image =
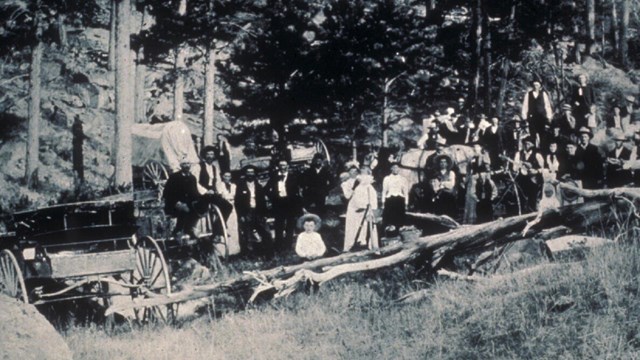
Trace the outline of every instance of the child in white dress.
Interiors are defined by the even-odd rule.
[[[320,226],[320,218],[314,214],[305,214],[298,219],[298,227],[304,229],[304,231],[298,235],[295,248],[297,255],[305,259],[313,259],[321,257],[326,253],[326,247],[320,235],[317,231]]]

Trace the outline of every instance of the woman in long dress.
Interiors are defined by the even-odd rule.
[[[365,246],[371,249],[377,249],[379,246],[374,212],[378,207],[376,190],[372,187],[373,178],[368,167],[362,166],[360,173],[354,180],[350,179],[351,187],[347,186],[342,187],[344,194],[349,200],[346,216],[345,234],[343,251],[350,251],[356,242],[361,246]]]
[[[239,239],[238,222],[237,214],[234,206],[230,215],[226,223],[228,236],[227,244],[228,255],[237,255],[241,251]],[[233,204],[236,191],[236,185],[231,182],[231,175],[228,171],[222,174],[222,181],[217,183],[217,191],[223,198]],[[221,251],[225,249],[217,249]]]

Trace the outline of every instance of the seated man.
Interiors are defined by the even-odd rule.
[[[165,214],[176,218],[177,222],[176,227],[173,232],[173,236],[180,236],[184,234],[196,239],[195,227],[199,219],[208,209],[208,204],[198,191],[198,182],[196,178],[190,171],[191,164],[186,158],[181,160],[180,166],[180,170],[171,174],[168,179],[164,189],[163,196],[165,203],[164,208]]]
[[[434,211],[436,215],[447,215],[454,218],[456,211],[456,177],[455,173],[452,169],[453,165],[453,161],[450,156],[444,154],[439,156],[436,161],[439,166],[438,171],[432,179],[432,184],[434,195],[433,199]]]

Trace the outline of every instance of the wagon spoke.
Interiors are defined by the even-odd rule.
[[[0,291],[9,296],[21,300],[28,303],[28,299],[23,275],[17,260],[10,250],[6,249],[0,253]]]

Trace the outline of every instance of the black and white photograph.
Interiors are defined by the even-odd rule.
[[[11,359],[640,359],[640,0],[0,0],[0,358]]]

